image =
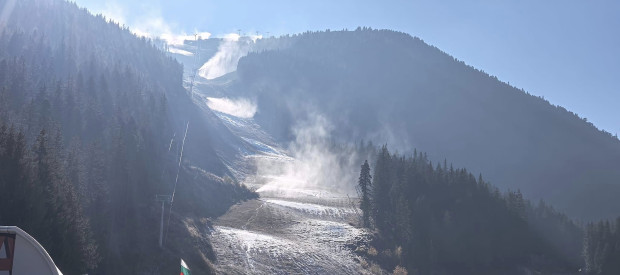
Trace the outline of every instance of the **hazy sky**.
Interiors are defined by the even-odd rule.
[[[420,1],[310,0],[224,0],[220,1],[206,0],[74,0],[81,6],[86,7],[95,13],[103,13],[141,32],[157,34],[208,32],[216,36],[237,31],[275,35],[325,29],[339,30],[346,28],[352,30],[359,26],[391,29],[406,32],[418,37],[467,63],[517,87],[536,95],[543,96],[552,103],[563,106],[613,134],[620,133],[620,23],[620,1],[556,0],[487,0]]]

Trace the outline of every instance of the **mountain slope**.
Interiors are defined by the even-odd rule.
[[[241,142],[224,127],[214,114],[195,105],[182,83],[183,68],[177,61],[169,57],[151,41],[134,36],[130,31],[65,1],[55,0],[25,0],[21,1],[0,1],[0,7],[4,7],[0,33],[0,124],[5,125],[1,130],[0,155],[2,159],[1,187],[18,192],[0,192],[0,224],[18,225],[31,234],[45,246],[62,271],[69,273],[119,274],[145,272],[152,274],[177,272],[179,257],[183,257],[196,272],[208,273],[210,261],[214,259],[206,233],[206,218],[221,215],[232,204],[256,195],[227,177],[233,177],[228,164],[236,158]],[[176,189],[174,207],[166,206],[165,214],[170,220],[164,250],[158,247],[161,203],[155,200],[155,195],[171,195],[175,185]],[[13,150],[13,140],[18,140],[21,150]],[[7,162],[20,169],[7,169]],[[189,129],[184,140],[188,120]]]
[[[444,158],[453,160],[455,165],[469,167],[472,171],[484,173],[491,182],[501,188],[520,189],[529,199],[543,198],[571,216],[589,220],[613,216],[620,211],[620,203],[612,196],[620,192],[620,141],[575,114],[500,81],[496,78],[473,68],[414,37],[399,32],[359,29],[355,31],[306,33],[285,39],[291,44],[287,48],[250,54],[240,60],[237,73],[239,81],[230,88],[229,95],[256,98],[259,107],[255,119],[268,131],[282,140],[290,140],[294,122],[319,114],[326,116],[334,126],[334,136],[349,141],[368,139],[397,148],[417,148],[426,151],[438,161]]]

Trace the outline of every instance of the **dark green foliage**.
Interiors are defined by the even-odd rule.
[[[585,262],[585,271],[589,274],[620,274],[620,217],[614,221],[616,222],[602,221],[595,223],[589,223],[586,227],[586,231],[584,235],[583,254]]]
[[[52,255],[57,255],[56,259],[67,273],[82,273],[95,268],[100,260],[97,254],[96,247],[87,218],[83,215],[82,210],[76,190],[71,184],[70,179],[62,162],[64,152],[59,141],[61,137],[57,137],[55,142],[49,142],[45,130],[41,130],[33,146],[32,173],[32,186],[30,190],[35,193],[27,199],[34,202],[34,216],[28,217],[35,223],[31,223],[31,232],[42,242],[47,244],[46,249]],[[42,229],[38,224],[46,224]],[[16,209],[23,208],[17,205]]]
[[[9,129],[2,123],[0,131],[0,191],[1,189],[0,209],[14,209],[9,206],[16,205],[25,205],[27,197],[28,185],[29,166],[27,162],[27,146],[25,141],[25,137],[21,131],[18,132],[12,125]],[[20,211],[2,211],[1,216],[1,222],[11,222],[15,223],[24,221],[24,218],[20,217]]]
[[[193,238],[184,227],[182,214],[193,211],[197,218],[223,213],[228,207],[239,200],[257,196],[240,185],[225,183],[221,178],[230,173],[213,148],[218,137],[209,128],[215,123],[201,116],[204,112],[193,104],[182,85],[182,66],[146,39],[136,37],[126,28],[93,15],[71,3],[58,0],[25,0],[17,2],[0,35],[0,125],[16,125],[2,127],[0,141],[0,225],[19,225],[42,243],[61,270],[67,274],[89,273],[108,274],[124,274],[147,270],[154,274],[168,265],[178,266],[178,261],[158,247],[160,206],[155,200],[155,194],[171,194],[182,141],[170,137],[184,131],[187,120],[192,121],[179,181],[179,201],[192,201],[175,205],[172,214],[180,216],[171,227],[181,228],[176,239]],[[205,167],[210,178],[198,177],[188,167]],[[182,251],[190,255],[212,254],[206,245],[202,250]],[[183,250],[172,242],[168,249]],[[222,145],[222,156],[231,154]]]
[[[422,274],[440,273],[455,274],[508,273],[524,268],[542,272],[573,272],[579,267],[579,261],[573,257],[579,250],[579,243],[572,245],[575,239],[579,241],[580,229],[572,223],[542,204],[537,208],[531,207],[518,191],[501,196],[496,188],[483,181],[481,176],[477,179],[465,169],[455,169],[446,163],[433,165],[424,154],[416,153],[411,157],[392,155],[384,145],[378,153],[373,177],[372,218],[379,234],[373,243],[380,251],[389,251],[378,256],[377,260],[392,270],[397,263],[411,271],[416,270]],[[401,251],[395,261],[384,255],[396,254],[400,247]],[[550,234],[564,234],[552,240],[548,238]]]
[[[0,166],[2,170],[0,174],[0,188],[2,192],[0,198],[0,221],[4,224],[18,225],[36,238],[54,258],[63,271],[70,273],[83,273],[96,268],[100,260],[95,242],[92,238],[92,232],[87,217],[83,214],[82,209],[76,189],[70,184],[70,176],[66,171],[71,167],[63,163],[63,151],[59,143],[49,141],[49,137],[45,130],[41,130],[29,153],[26,149],[22,132],[15,133],[13,126],[9,130],[3,124],[0,136]]]
[[[370,201],[371,192],[371,188],[372,178],[370,174],[370,167],[366,159],[361,167],[361,169],[358,184],[359,196],[361,199],[360,204],[360,208],[363,212],[362,221],[364,227],[370,227],[371,223],[370,218],[371,207],[372,205]]]
[[[525,203],[525,217],[531,230],[539,235],[566,261],[570,263],[582,265],[583,261],[581,250],[584,231],[581,225],[576,226],[576,224],[564,214],[559,212],[541,200],[536,207],[526,200]]]

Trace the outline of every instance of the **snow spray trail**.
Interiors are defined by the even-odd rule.
[[[214,229],[210,238],[217,258],[215,265],[219,273],[226,274],[364,274],[369,273],[361,264],[362,260],[351,251],[352,244],[367,240],[368,233],[351,225],[358,219],[357,211],[346,194],[330,188],[323,188],[319,185],[304,184],[305,179],[299,177],[300,173],[291,176],[292,164],[298,160],[286,154],[286,150],[277,144],[248,116],[243,115],[235,116],[233,111],[225,113],[213,110],[229,129],[255,148],[244,156],[245,161],[255,163],[267,163],[276,169],[259,169],[251,175],[245,175],[244,183],[258,192],[262,198],[241,203],[234,206],[224,215],[214,222]]]
[[[351,159],[343,159],[329,151],[323,154],[328,147],[329,123],[318,116],[295,131],[297,139],[292,146],[282,146],[254,120],[254,115],[260,111],[252,98],[231,98],[223,96],[229,84],[219,84],[218,80],[206,80],[203,85],[210,88],[204,93],[199,86],[195,91],[194,102],[206,112],[214,113],[230,132],[239,137],[243,144],[239,149],[239,160],[230,165],[231,172],[243,183],[260,194],[261,199],[246,201],[231,207],[228,212],[214,221],[210,239],[216,256],[215,266],[219,274],[363,274],[370,273],[361,264],[362,260],[351,250],[352,244],[368,240],[368,232],[351,225],[357,223],[358,211],[348,196],[356,192],[343,187],[350,186],[355,177],[342,177],[340,163],[350,163]]]

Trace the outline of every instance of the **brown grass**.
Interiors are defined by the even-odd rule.
[[[367,254],[371,256],[376,257],[378,255],[378,251],[373,247],[371,245],[368,249],[368,250]]]
[[[396,266],[393,272],[393,275],[408,275],[408,274],[407,270],[403,267],[399,266]]]

